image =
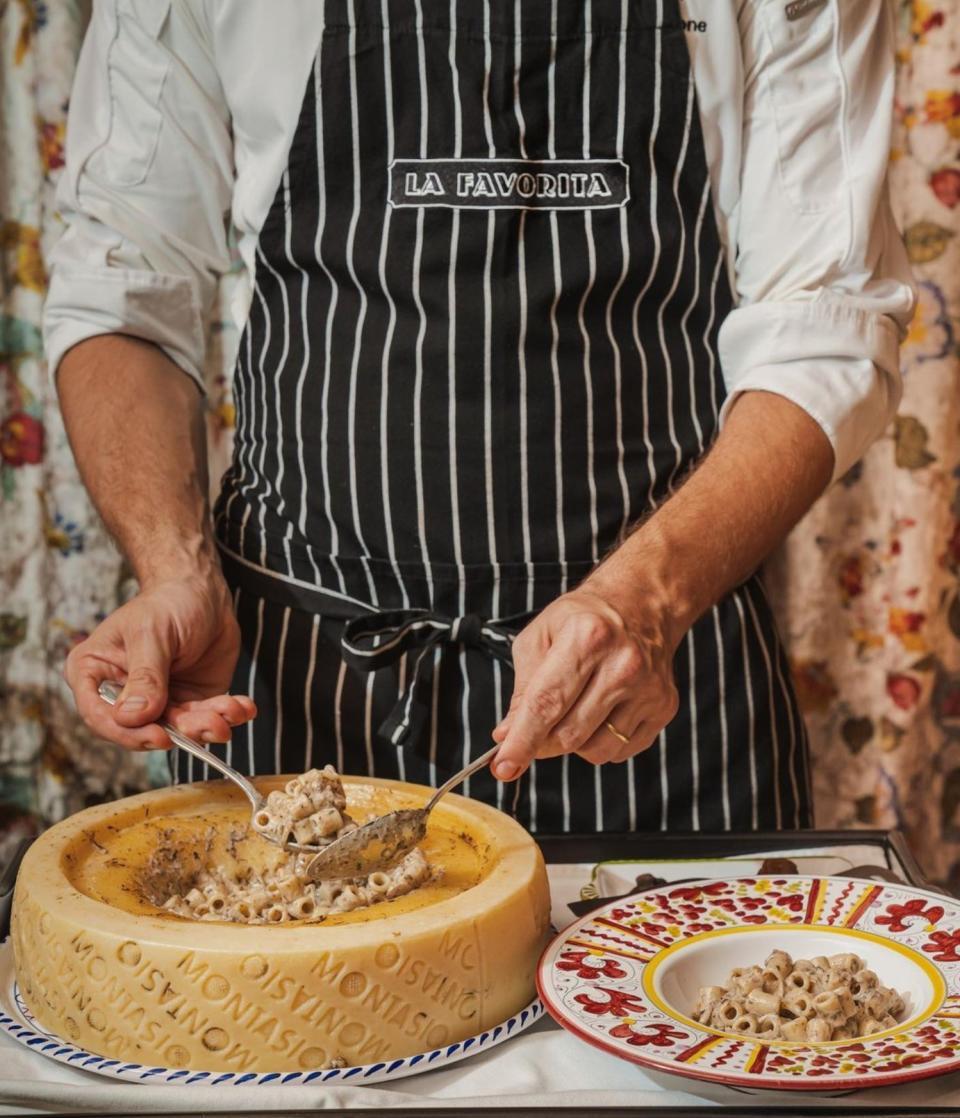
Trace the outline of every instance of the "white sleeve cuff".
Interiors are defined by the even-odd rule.
[[[900,328],[892,318],[845,302],[826,299],[818,302],[760,302],[735,309],[722,325],[719,341],[720,358],[728,394],[719,418],[722,425],[736,396],[743,391],[760,390],[780,394],[802,408],[822,427],[834,450],[834,482],[854,465],[893,418],[901,396],[899,361]]]
[[[154,343],[205,391],[202,365],[205,342],[203,321],[193,284],[185,277],[117,268],[86,269],[60,264],[52,272],[44,319],[44,342],[50,370],[54,376],[61,360],[69,348],[86,339],[112,333],[124,334]]]

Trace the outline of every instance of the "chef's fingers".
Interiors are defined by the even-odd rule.
[[[184,734],[206,743],[224,743],[230,741],[231,727],[241,725],[251,720],[257,714],[255,704],[246,696],[218,695],[205,698],[170,702],[165,718]]]
[[[664,727],[653,724],[642,724],[635,733],[631,739],[630,745],[622,748],[619,756],[613,759],[613,763],[622,763],[633,757],[641,754],[650,748],[660,740],[663,733]]]
[[[606,707],[606,713],[600,718],[592,732],[574,749],[577,754],[592,764],[599,765],[618,760],[621,755],[633,747],[638,730],[645,725],[645,715],[649,707],[643,697],[635,694],[625,701]]]
[[[638,696],[613,708],[600,726],[587,742],[577,750],[578,755],[592,764],[619,763],[644,751],[653,744],[663,727],[674,718],[678,705],[678,696],[672,682],[665,690],[653,697]],[[611,726],[619,732],[615,734],[610,730]],[[625,743],[618,734],[629,739]]]
[[[512,705],[509,728],[494,763],[494,775],[500,780],[512,780],[520,776],[537,754],[538,748],[549,736],[552,730],[578,699],[592,672],[573,633],[565,628],[551,645],[544,659],[527,684],[522,686]]]
[[[119,724],[128,727],[139,727],[158,720],[167,706],[170,667],[172,656],[156,629],[147,624],[139,623],[132,626],[124,635],[127,671],[123,689],[114,709],[114,717]]]
[[[511,647],[514,681],[510,704],[506,714],[492,732],[491,737],[495,742],[502,743],[506,738],[516,710],[519,705],[529,680],[549,648],[550,644],[549,628],[542,618],[537,618],[532,622],[514,638]],[[499,753],[490,765],[496,777],[496,768],[499,758]]]
[[[65,675],[75,697],[78,711],[85,724],[99,736],[131,750],[144,749],[168,749],[171,743],[159,726],[154,724],[133,728],[125,727],[119,724],[114,716],[115,709],[101,698],[98,691],[99,684],[105,680],[115,680],[126,674],[114,664],[93,657],[81,656],[74,657],[72,652],[66,665]]]
[[[200,699],[181,700],[173,698],[169,707],[185,713],[204,712],[212,712],[220,716],[231,726],[241,725],[256,717],[257,711],[255,703],[248,696],[224,694]]]
[[[165,713],[164,718],[183,734],[196,740],[207,743],[224,743],[230,741],[231,725],[222,715],[211,709],[201,709],[187,710],[182,706],[171,704]]]
[[[633,642],[624,645],[605,658],[597,668],[576,702],[556,725],[538,750],[537,756],[556,755],[552,747],[558,747],[561,753],[577,752],[591,739],[610,717],[610,712],[624,704],[629,708],[629,719],[620,732],[628,736],[642,719],[643,693],[649,686],[644,658]]]
[[[628,745],[621,746],[619,754],[611,759],[611,763],[619,764],[627,761],[632,757],[640,755],[655,744],[661,737],[664,727],[656,723],[643,722],[631,737]]]
[[[545,618],[541,616],[528,624],[512,641],[511,652],[514,682],[509,709],[493,733],[494,740],[503,741],[506,735],[507,725],[519,704],[530,680],[550,648],[551,638],[549,626]]]

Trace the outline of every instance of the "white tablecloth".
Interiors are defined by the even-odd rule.
[[[606,1107],[653,1107],[731,1104],[769,1110],[784,1099],[783,1093],[763,1092],[748,1094],[721,1087],[693,1084],[676,1076],[652,1075],[627,1062],[589,1046],[547,1019],[495,1049],[454,1065],[382,1086],[197,1087],[127,1084],[55,1062],[20,1045],[5,1033],[0,1033],[0,1115],[62,1113],[240,1112],[250,1110],[470,1107],[523,1105],[542,1107],[546,1113],[575,1105],[597,1112]],[[590,867],[551,867],[554,922],[559,926],[571,920],[563,899],[576,897],[581,883],[591,878],[610,887],[648,869],[670,879],[699,875],[697,863],[685,862],[670,866],[607,863],[599,875]],[[864,1091],[845,1097],[845,1106],[960,1106],[960,1073],[911,1085]],[[5,988],[11,979],[12,953],[6,949],[0,956],[0,982]],[[798,1092],[792,1099],[816,1106],[831,1104],[829,1099]],[[753,872],[756,867],[739,864],[739,872]],[[844,856],[863,857],[860,850],[844,852]],[[703,877],[718,872],[703,866]],[[817,851],[819,858],[835,854]]]
[[[0,1115],[47,1114],[62,1112],[127,1113],[269,1110],[342,1108],[467,1107],[523,1105],[543,1107],[545,1115],[565,1107],[582,1106],[594,1114],[606,1107],[713,1105],[721,1101],[769,1110],[784,1097],[764,1092],[752,1095],[708,1087],[712,1100],[686,1092],[683,1079],[663,1076],[654,1079],[639,1068],[590,1047],[546,1020],[503,1046],[445,1070],[437,1070],[380,1087],[194,1087],[137,1085],[114,1081],[56,1063],[23,1048],[5,1034],[0,1035]],[[844,1099],[844,1105],[883,1106],[960,1105],[960,1074],[906,1086],[859,1092]],[[814,1105],[828,1105],[829,1099],[806,1096],[801,1101]]]

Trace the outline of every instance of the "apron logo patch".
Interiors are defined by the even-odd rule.
[[[628,168],[622,160],[551,160],[547,161],[498,159],[399,159],[391,163],[389,170],[389,202],[394,207],[443,207],[447,208],[577,210],[623,207],[629,200]]]
[[[795,21],[814,11],[827,5],[830,0],[791,0],[786,7],[786,16],[789,21]]]

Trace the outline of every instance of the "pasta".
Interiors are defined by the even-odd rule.
[[[274,867],[259,873],[247,864],[232,869],[204,866],[189,878],[189,887],[171,887],[157,903],[169,913],[186,918],[251,923],[283,923],[291,920],[320,921],[333,913],[344,912],[403,896],[425,882],[432,874],[423,852],[415,847],[397,866],[362,877],[312,882],[305,873],[313,854],[283,853]],[[329,765],[323,770],[312,770],[288,782],[283,792],[270,792],[265,809],[254,819],[254,831],[284,840],[291,832],[299,843],[326,845],[358,826],[346,813],[346,798],[339,776]]]
[[[697,1022],[727,1032],[773,1040],[820,1042],[861,1037],[895,1027],[905,1010],[904,1000],[895,990],[884,987],[860,957],[852,953],[793,960],[785,951],[773,951],[761,966],[733,969],[725,986],[702,986],[691,1015]]]
[[[342,784],[335,770],[329,765],[322,770],[313,769],[287,782],[283,791],[276,790],[268,793],[265,806],[254,816],[253,825],[257,832],[281,843],[292,838],[300,845],[327,845],[341,835],[356,828],[356,824],[345,814],[346,799]]]

